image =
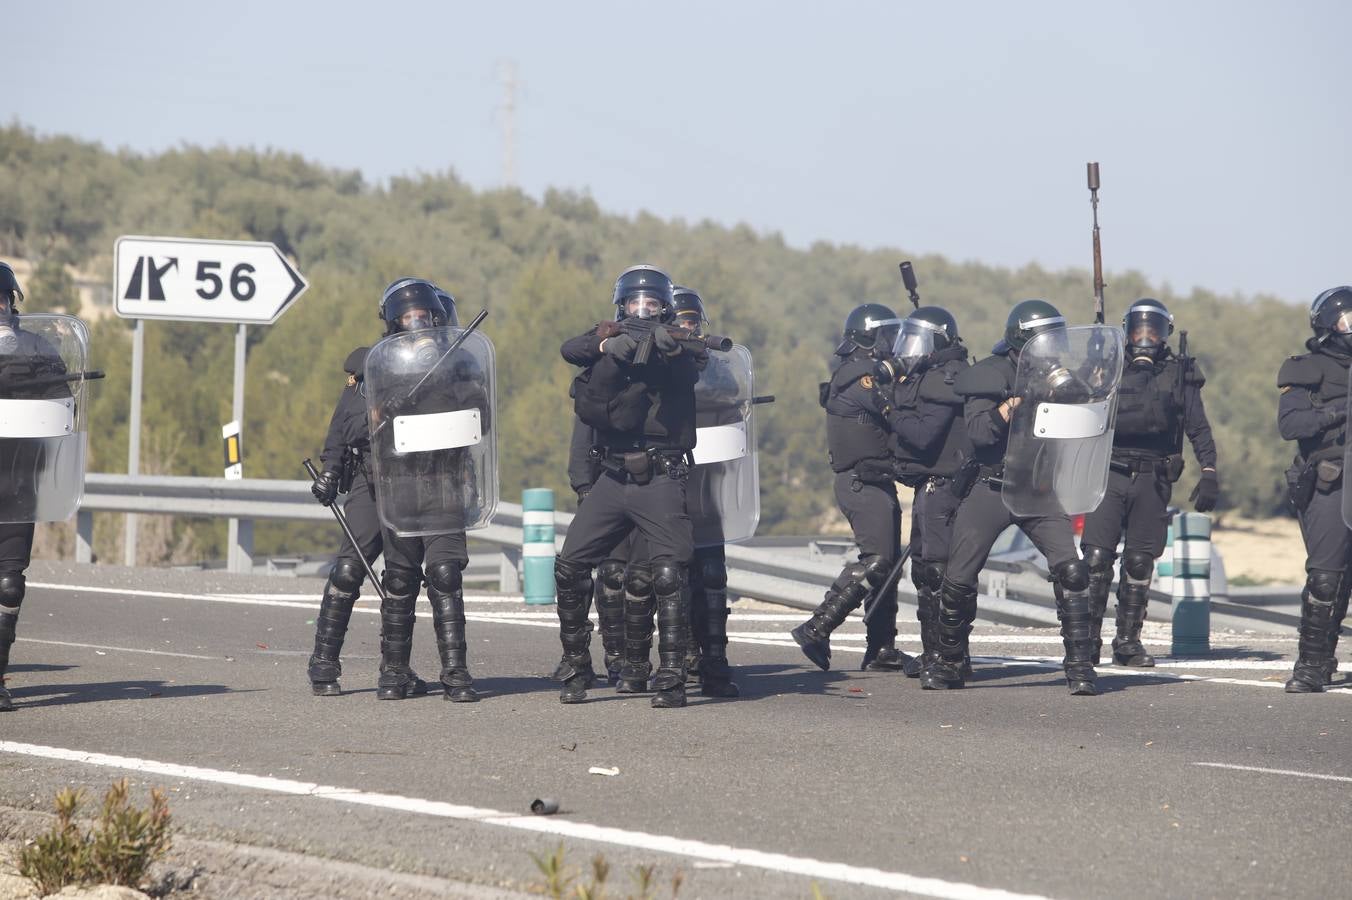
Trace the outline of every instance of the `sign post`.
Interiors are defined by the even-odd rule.
[[[114,250],[114,293],[116,314],[137,320],[133,348],[128,473],[138,475],[145,319],[198,322],[225,322],[237,324],[232,412],[237,449],[243,417],[247,324],[271,325],[309,286],[273,243],[203,240],[184,238],[125,236],[116,239]],[[252,566],[252,522],[229,519],[229,571],[249,571]],[[129,514],[126,529],[125,564],[136,565],[136,525],[134,515]],[[242,477],[242,465],[226,476]]]

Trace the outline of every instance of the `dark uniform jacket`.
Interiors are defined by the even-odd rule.
[[[1136,363],[1128,364],[1118,390],[1118,403],[1114,433],[1113,460],[1118,461],[1160,460],[1181,452],[1183,436],[1187,436],[1201,467],[1215,467],[1217,458],[1214,441],[1201,396],[1205,378],[1193,360],[1185,367],[1178,357],[1167,352],[1164,358],[1149,365]]]
[[[819,401],[827,415],[828,460],[833,471],[839,473],[853,471],[862,481],[881,482],[892,480],[892,464],[889,446],[890,437],[885,413],[886,403],[880,400],[879,391],[873,377],[876,361],[868,350],[851,347],[845,355],[838,353],[831,358],[831,380],[820,385]]]
[[[955,386],[958,377],[969,366],[965,346],[957,345],[933,354],[908,376],[894,385],[892,396],[892,411],[886,416],[892,436],[891,447],[898,481],[913,486],[932,476],[952,477],[973,451],[962,423],[963,398],[956,393]]]
[[[638,388],[632,392],[632,399],[646,408],[642,426],[626,431],[595,428],[597,446],[619,453],[645,449],[667,452],[685,452],[694,448],[696,437],[694,388],[708,359],[708,352],[702,340],[677,340],[677,350],[668,358],[655,349],[646,364],[638,365],[615,360],[600,352],[601,337],[594,327],[586,333],[568,340],[561,346],[561,354],[570,364],[586,368],[589,374],[613,365],[618,368],[618,382]]]
[[[332,416],[321,456],[321,469],[339,473],[342,467],[344,448],[350,448],[364,457],[369,450],[370,443],[363,373],[365,358],[369,348],[359,347],[350,353],[344,365],[349,378],[339,398]]]
[[[1278,410],[1278,427],[1283,439],[1297,441],[1296,465],[1303,466],[1306,462],[1336,459],[1343,457],[1347,411],[1348,375],[1352,357],[1330,347],[1321,345],[1313,338],[1307,342],[1308,353],[1291,357],[1283,362],[1278,375],[1278,386],[1281,391]]]
[[[992,355],[963,370],[955,381],[954,392],[963,398],[966,430],[976,458],[984,468],[997,469],[1002,466],[1009,435],[1009,425],[999,413],[998,406],[1014,394],[1017,366],[1015,357],[1002,342],[996,346]]]

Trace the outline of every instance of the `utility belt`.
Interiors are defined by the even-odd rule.
[[[1183,472],[1184,462],[1181,453],[1160,458],[1142,457],[1112,457],[1109,466],[1111,471],[1134,477],[1139,474],[1146,473],[1165,478],[1171,483],[1177,482]]]
[[[675,480],[682,480],[688,476],[693,460],[690,453],[681,451],[650,449],[625,451],[602,447],[592,447],[591,457],[596,460],[605,474],[621,482],[643,486],[651,482],[655,474],[664,474]]]
[[[1326,494],[1342,482],[1344,462],[1342,447],[1334,446],[1314,452],[1303,464],[1298,462],[1293,468],[1295,472],[1294,479],[1288,471],[1288,499],[1294,511],[1301,514],[1308,506],[1316,491]]]
[[[857,492],[861,491],[863,485],[886,486],[891,486],[897,478],[891,461],[870,458],[861,460],[854,464],[849,471],[852,477],[851,490]]]
[[[995,466],[982,465],[976,458],[966,458],[952,478],[945,479],[951,492],[960,500],[965,499],[978,481],[983,481],[998,490],[1002,485],[1003,465]]]

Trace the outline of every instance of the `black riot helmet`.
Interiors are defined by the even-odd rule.
[[[1168,338],[1174,331],[1174,318],[1161,302],[1152,298],[1142,298],[1131,305],[1123,317],[1123,328],[1131,359],[1156,361],[1161,358],[1165,350]]]
[[[899,361],[903,371],[909,373],[917,362],[935,352],[953,346],[959,339],[956,320],[947,310],[936,306],[919,307],[904,320],[892,348],[892,356]]]
[[[410,277],[403,277],[391,283],[382,296],[379,309],[380,318],[386,323],[386,334],[443,326],[447,323],[447,314],[437,293],[435,285],[425,279]],[[412,315],[419,311],[426,312],[425,316]]]
[[[1055,329],[1064,329],[1067,321],[1054,306],[1045,300],[1031,299],[1019,302],[1012,309],[1007,319],[1004,335],[1004,342],[1015,351],[1019,351],[1034,335]]]
[[[877,303],[867,302],[855,308],[847,315],[843,329],[843,341],[836,351],[838,355],[846,355],[855,348],[878,352],[890,351],[900,330],[902,321],[891,308]]]
[[[8,306],[8,311],[12,314],[17,313],[17,304],[25,298],[16,275],[10,264],[0,261],[0,299],[3,299]]]
[[[673,290],[673,319],[676,324],[687,328],[691,333],[699,335],[702,325],[709,323],[701,298],[697,292],[687,287],[675,286]]]
[[[642,318],[660,318],[663,323],[670,323],[673,313],[673,283],[669,276],[652,265],[640,264],[625,270],[616,280],[613,296],[613,302],[617,308],[616,321],[631,317]]]
[[[1310,321],[1318,343],[1322,344],[1329,343],[1343,352],[1352,353],[1352,286],[1343,285],[1326,290],[1315,299],[1311,307]]]
[[[445,315],[445,320],[444,324],[458,327],[459,323],[455,298],[448,292],[434,285],[434,290],[443,307]]]

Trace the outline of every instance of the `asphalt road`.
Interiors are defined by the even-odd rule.
[[[899,675],[857,672],[863,631],[854,620],[835,639],[837,670],[811,669],[785,633],[803,615],[764,607],[735,613],[730,625],[742,700],[693,700],[686,710],[652,711],[646,699],[597,689],[590,704],[562,707],[547,676],[559,656],[551,612],[502,595],[470,594],[470,663],[484,702],[457,706],[433,696],[401,702],[374,701],[378,619],[364,597],[345,651],[344,697],[313,698],[304,677],[319,582],[38,563],[32,570],[8,682],[20,710],[0,716],[0,804],[45,807],[56,790],[73,782],[97,789],[122,776],[169,788],[172,810],[184,832],[483,885],[522,889],[541,883],[532,857],[562,845],[568,865],[581,868],[602,853],[622,885],[638,865],[655,864],[661,885],[679,871],[682,897],[812,897],[814,883],[826,897],[923,896],[982,898],[1018,894],[1065,898],[1345,896],[1352,866],[1342,842],[1352,823],[1352,687],[1306,697],[1281,692],[1295,640],[1217,635],[1215,659],[1164,664],[1149,675],[1102,667],[1099,698],[1070,698],[1053,663],[1061,651],[1054,631],[977,627],[977,676],[963,692],[927,693]],[[427,678],[438,672],[429,621],[421,620],[415,638],[415,667]],[[538,796],[560,799],[558,816],[531,817],[528,805]],[[914,628],[903,623],[903,644],[914,647]]]

